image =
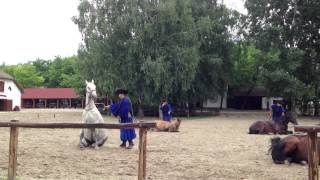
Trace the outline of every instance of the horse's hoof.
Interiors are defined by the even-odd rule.
[[[286,164],[284,163],[286,162],[282,161],[275,160],[274,163],[277,164]]]
[[[96,149],[100,148],[97,146],[99,145],[95,143],[91,145],[92,148]]]
[[[81,144],[80,144],[79,148],[82,150],[85,149],[85,146]]]

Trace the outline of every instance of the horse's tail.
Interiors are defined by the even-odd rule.
[[[269,150],[271,151],[271,155],[274,162],[274,163],[279,164],[283,164],[286,159],[286,157],[284,151],[285,144],[283,140],[279,137],[275,137],[271,139],[271,146]]]
[[[81,129],[80,134],[80,143],[81,141],[82,140],[84,136],[84,132],[83,129]]]

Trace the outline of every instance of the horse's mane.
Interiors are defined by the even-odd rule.
[[[280,137],[276,137],[271,139],[271,145],[269,151],[271,151],[271,155],[274,162],[280,162],[284,161],[286,157],[285,158],[284,149],[284,143]]]
[[[287,117],[286,116],[282,116],[276,121],[274,122],[277,124],[278,124],[286,126],[289,122]]]
[[[292,112],[288,111],[286,111],[284,116],[281,116],[279,120],[277,121],[281,124],[286,125],[291,121],[289,120],[293,118]]]

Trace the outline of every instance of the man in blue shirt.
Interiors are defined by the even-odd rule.
[[[166,99],[164,100],[163,101],[160,107],[160,108],[162,115],[162,120],[170,122],[171,120],[172,107],[171,106]]]
[[[111,112],[114,116],[119,118],[120,123],[133,123],[133,112],[131,102],[128,96],[127,97],[128,91],[124,89],[117,89],[116,93],[121,101],[106,107],[109,108]],[[135,131],[134,128],[127,128],[123,129],[120,129],[120,138],[122,142],[123,143],[119,146],[125,149],[127,140],[129,144],[127,148],[132,149],[134,145],[133,141],[136,137]]]
[[[270,111],[270,115],[273,121],[277,121],[281,119],[281,118],[284,114],[285,111],[280,102],[281,101],[274,101],[272,105],[271,106]]]

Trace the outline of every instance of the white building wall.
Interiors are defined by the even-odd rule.
[[[221,98],[221,96],[217,96],[217,97],[213,99],[209,99],[203,103],[203,107],[206,108],[220,108]],[[224,110],[227,106],[227,100],[226,102],[227,97],[225,96],[223,100],[222,107]]]
[[[273,103],[274,100],[283,100],[283,98],[281,97],[262,97],[262,109],[268,109],[268,105],[269,105],[269,109],[270,107]]]
[[[12,100],[12,110],[15,106],[19,106],[21,109],[21,97],[22,93],[15,83],[13,82],[15,81],[4,79],[6,80],[0,79],[0,81],[3,81],[4,83],[4,93],[0,92],[0,99],[5,99]],[[11,91],[10,89],[11,87]]]

